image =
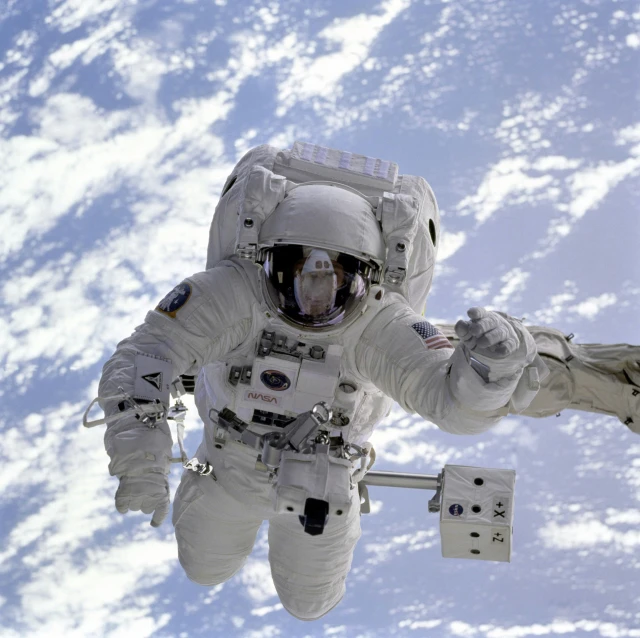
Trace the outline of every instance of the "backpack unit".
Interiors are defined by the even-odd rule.
[[[398,167],[395,163],[303,142],[295,142],[291,150],[280,150],[268,145],[261,145],[249,151],[238,163],[226,181],[211,224],[206,267],[208,269],[233,256],[260,262],[260,228],[265,220],[297,185],[313,183],[331,184],[355,191],[369,203],[379,225],[386,248],[385,253],[376,259],[380,274],[378,283],[403,295],[415,312],[422,313],[432,281],[440,234],[439,212],[432,190],[422,177],[398,174]]]

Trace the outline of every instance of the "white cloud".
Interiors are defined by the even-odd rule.
[[[365,552],[373,556],[367,558],[367,564],[373,566],[391,560],[391,558],[406,551],[411,552],[419,551],[429,549],[440,544],[439,531],[434,528],[426,530],[421,530],[411,533],[395,536],[383,543],[365,543],[364,548]]]
[[[621,145],[621,146],[631,144],[630,153],[633,156],[640,156],[640,123],[635,124],[624,128],[617,132],[616,137],[616,144]]]
[[[452,635],[464,638],[480,637],[489,638],[525,638],[529,636],[548,636],[559,635],[566,636],[572,634],[581,636],[587,634],[604,638],[635,638],[640,636],[640,630],[630,629],[616,623],[589,619],[572,621],[562,619],[558,619],[546,624],[538,623],[527,625],[499,626],[491,624],[471,625],[463,621],[452,621],[448,627]]]
[[[510,303],[519,300],[519,293],[522,293],[526,288],[526,284],[530,277],[530,273],[524,272],[521,268],[515,267],[500,277],[503,285],[499,293],[492,300],[491,305],[497,309],[508,308]]]
[[[418,630],[424,630],[433,629],[441,625],[444,622],[440,619],[431,619],[433,620],[417,621],[405,620],[398,623],[398,628],[404,628],[409,629],[413,631]]]
[[[270,563],[267,560],[250,557],[247,561],[242,569],[236,577],[242,584],[245,588],[247,596],[255,603],[262,604],[273,597],[277,597],[277,593],[271,577]]]
[[[634,49],[640,49],[640,34],[636,33],[626,35],[626,45]]]
[[[576,283],[568,280],[562,283],[564,290],[558,293],[552,294],[542,308],[533,312],[533,321],[544,324],[553,325],[557,320],[565,315],[568,311],[568,305],[575,300],[578,290]]]
[[[167,526],[156,530],[149,526],[146,515],[129,515],[127,524],[113,506],[115,483],[106,470],[108,460],[102,444],[102,432],[84,430],[80,424],[84,401],[31,414],[24,423],[2,424],[3,436],[0,440],[0,495],[4,508],[19,498],[24,504],[22,517],[5,536],[0,559],[0,572],[27,570],[15,591],[19,602],[13,608],[20,613],[24,636],[48,634],[71,636],[101,635],[131,627],[141,636],[153,636],[170,620],[167,615],[156,616],[152,608],[158,596],[151,588],[169,577],[177,565],[177,552],[172,532]],[[96,533],[110,532],[109,542],[95,545]],[[127,534],[119,536],[115,533],[119,526],[126,526]]]
[[[532,168],[537,171],[544,172],[566,170],[572,170],[577,168],[582,164],[582,160],[574,159],[570,159],[563,156],[543,156],[537,160],[532,164]]]
[[[136,0],[94,0],[90,1],[82,0],[64,0],[56,3],[57,5],[49,14],[45,22],[53,27],[57,27],[62,33],[79,27],[84,24],[90,24],[109,14],[119,8],[123,9],[137,5]]]
[[[568,209],[569,214],[574,218],[579,218],[589,211],[597,207],[604,199],[619,183],[640,171],[640,156],[617,163],[602,163],[596,166],[577,172],[568,179],[571,197]]]
[[[591,297],[580,303],[570,307],[569,310],[581,316],[592,320],[604,309],[617,303],[617,296],[613,293],[604,293],[597,297]]]
[[[502,436],[509,437],[509,440],[516,446],[535,452],[538,448],[539,436],[535,434],[533,430],[517,419],[506,417],[491,429],[492,434],[496,436]]]
[[[610,509],[606,511],[607,518],[604,521],[606,525],[613,525],[622,524],[638,526],[640,525],[640,510],[635,509],[633,510],[621,510]]]
[[[251,609],[251,615],[257,616],[261,617],[266,615],[275,611],[279,611],[283,609],[283,605],[281,603],[277,603],[277,604],[269,606],[259,607]]]
[[[440,244],[438,250],[438,262],[442,262],[453,256],[466,242],[466,234],[464,231],[454,232],[450,232],[443,230],[441,231]]]
[[[456,288],[460,293],[463,302],[468,305],[483,305],[488,296],[489,296],[492,285],[490,281],[479,282],[475,282],[472,284],[467,280],[463,280],[456,283]]]
[[[313,55],[315,48],[303,50],[301,46],[292,40],[289,46],[301,52],[292,61],[291,69],[278,88],[280,106],[276,111],[276,115],[281,117],[296,104],[321,97],[330,104],[338,102],[342,94],[340,83],[344,76],[352,72],[366,61],[373,44],[383,29],[393,21],[399,14],[410,6],[410,0],[384,0],[379,6],[380,14],[361,14],[351,17],[337,19],[318,33],[318,37],[325,41],[332,52],[321,55]]]
[[[437,427],[417,416],[409,415],[398,406],[395,406],[390,415],[378,426],[370,437],[370,441],[374,447],[378,461],[386,461],[402,465],[413,464],[418,461],[430,464],[434,464],[440,467],[451,460],[459,457],[463,452],[453,447],[446,448],[428,440],[424,433]]]
[[[281,629],[275,625],[267,625],[257,630],[250,630],[243,634],[243,638],[274,638],[278,636],[283,635]]]
[[[530,167],[529,162],[523,157],[504,158],[490,168],[475,195],[466,196],[458,205],[457,209],[464,214],[473,214],[478,223],[484,223],[497,211],[508,205],[517,205],[532,200],[533,196],[551,185],[553,178],[547,175],[543,176],[531,176],[527,172]]]
[[[565,524],[560,524],[553,521],[549,523],[539,531],[539,536],[547,548],[557,550],[574,550],[602,546],[607,553],[626,551],[636,551],[640,544],[640,531],[632,530],[620,531],[598,520],[588,516],[580,520]]]

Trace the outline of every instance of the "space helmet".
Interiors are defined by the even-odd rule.
[[[326,331],[349,322],[357,317],[372,284],[379,281],[386,255],[386,247],[381,230],[371,203],[356,190],[340,184],[327,182],[299,184],[289,190],[285,198],[263,222],[259,235],[259,261],[263,267],[267,302],[273,311],[286,322],[296,327],[309,330]]]

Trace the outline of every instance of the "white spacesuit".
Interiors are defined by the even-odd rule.
[[[269,519],[269,556],[274,584],[285,608],[298,619],[313,620],[325,614],[341,600],[361,526],[357,482],[363,475],[370,446],[366,439],[395,402],[454,434],[485,432],[509,411],[525,410],[535,395],[545,371],[531,336],[518,319],[477,308],[456,325],[458,348],[421,315],[431,282],[439,235],[438,210],[430,188],[422,178],[398,175],[396,164],[297,142],[289,152],[262,146],[249,152],[238,164],[226,184],[212,224],[208,269],[185,279],[147,317],[104,366],[99,393],[109,424],[105,437],[111,473],[121,479],[115,501],[119,511],[138,510],[153,514],[152,524],[159,525],[169,509],[168,472],[173,442],[165,419],[135,419],[131,404],[168,407],[170,382],[183,374],[197,375],[196,402],[205,435],[176,493],[173,515],[180,562],[190,579],[207,587],[227,580],[243,566],[263,520]],[[286,447],[281,432],[295,423]]]

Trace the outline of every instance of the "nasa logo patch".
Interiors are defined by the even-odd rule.
[[[183,282],[177,286],[161,300],[155,309],[175,319],[177,313],[188,301],[192,293],[192,289],[189,283]]]
[[[266,370],[260,374],[260,379],[266,387],[274,391],[284,391],[291,387],[291,380],[284,374],[275,370]]]
[[[464,510],[462,506],[459,504],[454,504],[449,507],[449,513],[453,516],[461,516]]]

